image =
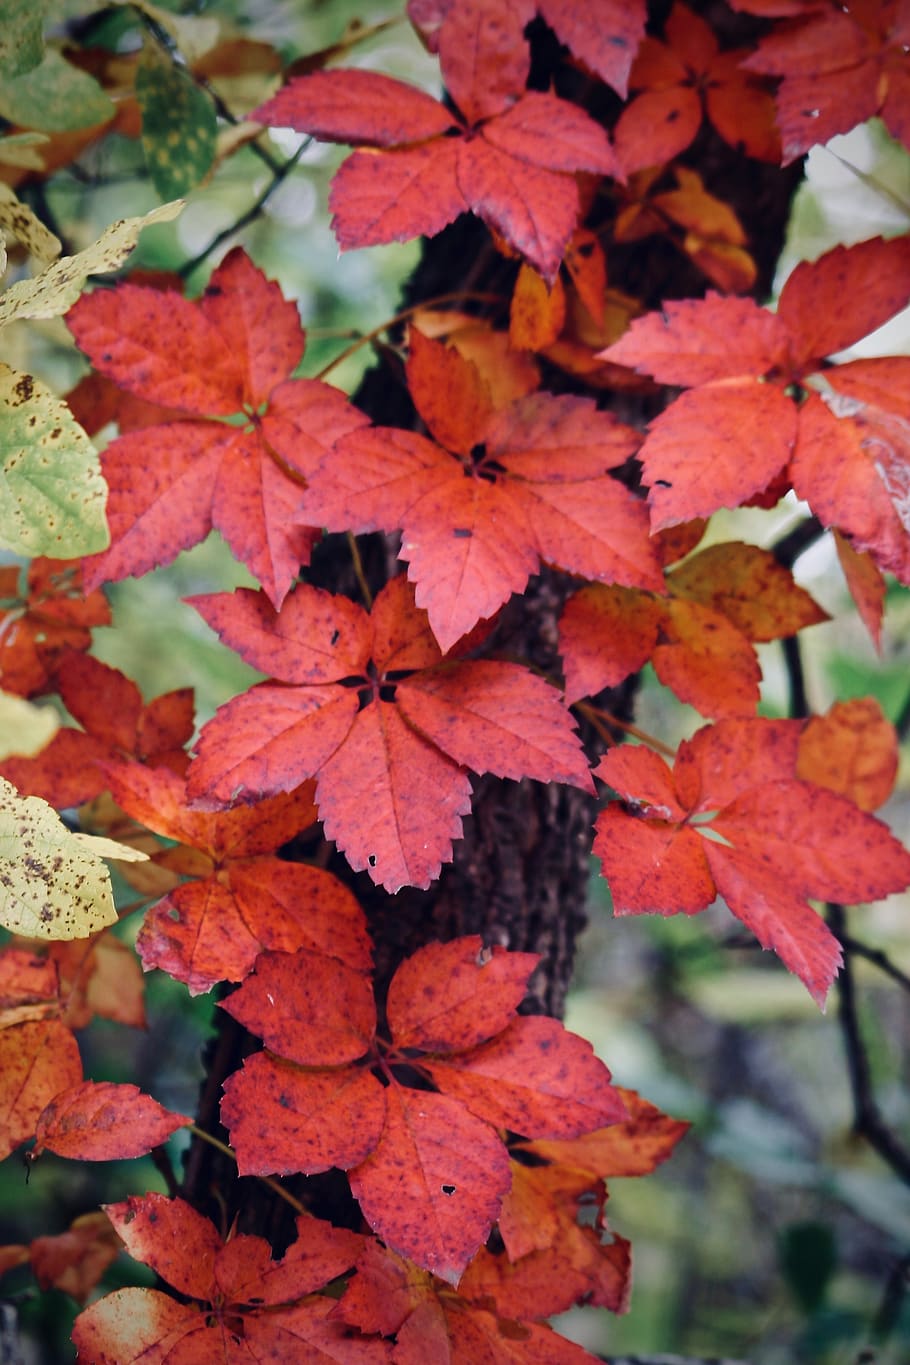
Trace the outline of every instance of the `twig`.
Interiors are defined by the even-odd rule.
[[[323,380],[331,371],[363,346],[372,342],[382,333],[390,330],[416,312],[428,309],[440,304],[466,299],[490,303],[504,303],[501,295],[474,291],[459,290],[446,293],[407,307],[368,332],[363,334],[313,377],[318,380]]]
[[[799,638],[794,635],[781,640],[790,693],[789,702],[789,715],[794,718],[805,718],[809,712]]]
[[[800,522],[770,548],[779,565],[791,570],[795,562],[807,549],[825,534],[825,530],[816,517],[810,516]]]
[[[899,1320],[904,1301],[910,1293],[910,1253],[896,1261],[886,1283],[881,1303],[872,1325],[872,1338],[878,1346],[886,1344]]]
[[[836,982],[839,1000],[839,1020],[843,1037],[854,1110],[853,1132],[863,1137],[901,1179],[910,1185],[910,1151],[899,1140],[885,1121],[876,1101],[868,1056],[861,1037],[851,957],[848,951]],[[846,918],[843,906],[831,903],[827,908],[828,923],[837,938],[842,940],[845,933]]]
[[[872,948],[846,933],[838,936],[842,945],[847,951],[868,961],[874,965],[900,985],[903,990],[910,991],[910,976],[895,965],[883,950]]]
[[[230,225],[219,232],[202,251],[181,266],[177,273],[185,279],[218,247],[256,219],[273,194],[297,163],[304,150],[310,145],[313,139],[307,138],[297,149],[290,158],[277,168],[271,181],[246,212]]]

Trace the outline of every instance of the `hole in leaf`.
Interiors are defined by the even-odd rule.
[[[375,854],[369,854],[367,860],[368,864],[371,868],[375,868],[377,863],[377,858]]]
[[[456,1190],[456,1186],[453,1184],[443,1184],[441,1187],[441,1192],[447,1196],[452,1196]]]

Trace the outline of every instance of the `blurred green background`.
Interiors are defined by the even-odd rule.
[[[738,1357],[759,1365],[854,1365],[863,1347],[874,1344],[878,1365],[905,1365],[910,1358],[910,1295],[899,1295],[896,1274],[910,1253],[910,1191],[851,1131],[852,1111],[835,1001],[821,1017],[802,986],[771,957],[741,943],[733,918],[717,907],[696,919],[612,919],[606,883],[592,876],[589,928],[582,941],[567,1023],[592,1041],[619,1082],[694,1125],[671,1162],[647,1179],[612,1182],[611,1221],[633,1244],[635,1279],[631,1312],[622,1320],[594,1310],[574,1310],[558,1326],[595,1352],[665,1351]],[[370,330],[395,312],[399,287],[417,259],[417,244],[338,255],[326,210],[327,189],[341,150],[312,144],[256,222],[221,247],[189,281],[194,290],[236,239],[299,306],[310,338],[301,373],[313,376],[346,346],[351,329]],[[115,626],[95,632],[95,653],[137,679],[146,697],[192,683],[202,720],[255,677],[179,599],[251,581],[215,535],[170,567],[111,588]],[[877,655],[851,607],[829,536],[797,562],[796,577],[832,615],[804,636],[810,706],[820,712],[836,699],[872,694],[905,734],[910,716],[910,592],[891,586],[881,655]],[[807,185],[797,203],[782,272],[834,244],[910,228],[910,161],[875,122],[809,156]],[[201,1071],[200,1053],[211,1028],[212,1004],[155,971],[147,979],[148,1033],[97,1022],[81,1037],[87,1071],[93,1078],[135,1082],[171,1109],[193,1112]],[[15,1155],[0,1166],[0,1245],[62,1229],[97,1203],[164,1186],[151,1161],[89,1166],[44,1155],[27,1182]],[[46,207],[67,233],[67,249],[86,246],[110,220],[154,206],[139,144],[112,136],[46,185]],[[224,163],[175,224],[147,231],[131,265],[176,269],[242,214],[268,181],[268,170],[246,149]],[[910,995],[871,965],[857,963],[863,1023],[882,1112],[898,1133],[910,1133]],[[373,0],[302,4],[291,0],[238,0],[209,7],[290,58],[337,40],[347,21],[396,17]],[[26,1365],[71,1359],[68,1332],[76,1306],[63,1294],[38,1295],[27,1272],[17,1270],[0,1288],[19,1308],[30,1351]],[[16,324],[5,333],[5,360],[36,372],[63,393],[85,370],[62,321]],[[353,50],[353,61],[436,88],[437,69],[403,22]],[[851,912],[850,930],[910,973],[910,898]],[[674,744],[703,721],[645,672],[637,720],[645,729]],[[796,501],[768,511],[716,516],[710,536],[771,544],[803,515]],[[779,645],[760,646],[765,714],[782,714],[788,692]],[[862,354],[910,352],[910,326],[904,316],[863,346]],[[886,815],[902,839],[910,837],[910,783],[905,765]],[[112,12],[103,40],[128,50],[136,35],[128,16]],[[152,1278],[123,1256],[106,1276],[105,1289]],[[329,377],[351,391],[370,355],[366,348]],[[276,156],[288,156],[300,139],[274,134]],[[89,4],[57,5],[61,19],[89,12]]]

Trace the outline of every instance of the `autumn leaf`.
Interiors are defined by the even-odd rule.
[[[92,799],[107,788],[107,781],[101,763],[130,754],[154,766],[161,765],[181,771],[189,764],[184,749],[194,730],[193,690],[184,687],[144,703],[138,686],[121,672],[84,653],[59,656],[56,665],[56,685],[69,713],[83,728],[61,726],[44,749],[32,758],[13,758],[2,760],[2,774],[24,794],[39,796],[59,807],[76,806]]]
[[[82,1080],[82,1064],[78,1046],[72,1032],[59,1019],[29,1020],[0,1030],[0,1157],[4,1157],[33,1135],[40,1114],[57,1094]]]
[[[186,1360],[232,1359],[240,1340],[261,1359],[344,1359],[360,1365],[375,1365],[390,1358],[383,1342],[362,1338],[330,1316],[333,1300],[314,1293],[354,1265],[365,1240],[361,1236],[303,1215],[297,1220],[298,1237],[281,1260],[272,1260],[269,1244],[258,1236],[236,1235],[224,1243],[212,1223],[183,1201],[153,1193],[103,1207],[130,1255],[148,1265],[182,1296],[183,1302],[155,1289],[124,1288],[90,1305],[76,1320],[72,1339],[82,1357],[100,1362],[177,1352]]]
[[[581,0],[501,0],[495,4],[478,5],[470,0],[408,0],[408,16],[430,51],[439,52],[446,85],[451,85],[451,66],[458,58],[459,39],[463,39],[470,20],[478,27],[478,10],[494,35],[483,34],[490,74],[495,76],[494,55],[526,50],[522,32],[537,12],[581,63],[599,76],[622,97],[626,96],[629,69],[645,28],[645,7],[643,1],[602,0],[597,25],[592,28],[589,11]]]
[[[444,944],[429,944],[400,965],[389,987],[386,1015],[389,1035],[377,1030],[377,1014],[367,978],[338,963],[316,963],[308,952],[261,955],[254,973],[222,1006],[263,1039],[270,1051],[255,1055],[226,1082],[222,1113],[243,1174],[318,1172],[334,1164],[348,1170],[351,1187],[371,1228],[390,1246],[453,1285],[488,1234],[510,1184],[509,1161],[497,1130],[506,1127],[529,1135],[573,1135],[624,1117],[625,1110],[590,1046],[553,1020],[514,1018],[537,957],[484,949],[479,935]],[[415,1071],[423,1081],[413,1089]]]
[[[335,174],[329,199],[335,231],[342,250],[435,234],[463,212],[474,211],[552,283],[580,212],[575,171],[616,175],[618,168],[606,133],[582,109],[548,92],[525,90],[526,60],[503,59],[495,44],[476,41],[477,33],[488,34],[497,22],[488,11],[471,1],[452,10],[453,39],[445,38],[443,66],[450,94],[465,116],[465,122],[420,90],[382,74],[360,70],[323,71],[296,78],[252,114],[264,124],[291,127],[324,140],[354,144],[358,148]],[[467,44],[458,41],[462,29],[474,31],[475,39]]]
[[[729,144],[753,157],[772,162],[780,160],[780,143],[774,123],[774,103],[768,87],[741,64],[746,53],[740,50],[720,51],[717,36],[707,22],[688,7],[676,0],[664,26],[665,43],[649,35],[642,40],[629,77],[630,89],[642,92],[626,104],[615,127],[616,157],[627,173],[673,160],[691,144],[700,127],[705,114]]]
[[[111,623],[110,609],[102,592],[83,593],[80,566],[76,563],[37,557],[29,563],[24,588],[20,588],[20,570],[14,566],[0,567],[0,598],[5,602],[0,619],[0,679],[4,690],[22,696],[32,696],[48,690],[50,681],[62,656],[72,650],[87,650],[91,643],[91,628]]]
[[[854,903],[880,898],[910,883],[910,858],[884,824],[833,791],[796,778],[800,726],[798,722],[726,721],[703,729],[680,747],[673,773],[660,757],[643,749],[624,747],[607,754],[596,771],[621,797],[598,816],[594,846],[611,888],[616,913],[698,913],[720,893],[733,913],[801,979],[821,1006],[841,961],[840,945],[808,902],[810,898]]]
[[[128,860],[143,860],[146,855],[111,841],[69,831],[48,803],[36,797],[21,797],[11,785],[0,777],[0,922],[7,928],[33,938],[54,939],[86,938],[117,919],[108,872],[102,860],[106,856]]]
[[[108,505],[111,547],[85,564],[87,587],[141,573],[167,562],[218,528],[235,554],[254,573],[277,608],[302,564],[307,562],[318,532],[302,523],[298,511],[304,483],[313,463],[337,438],[367,422],[339,391],[318,381],[290,379],[305,349],[297,310],[238,248],[230,253],[213,274],[201,299],[191,302],[173,293],[128,284],[82,297],[67,317],[75,338],[98,371],[141,399],[179,410],[183,420],[129,431],[109,444],[102,456],[102,469],[110,490]]]
[[[783,143],[783,165],[789,164],[812,147],[879,114],[892,137],[910,146],[910,101],[907,82],[906,19],[900,6],[896,7],[883,0],[875,0],[862,7],[821,6],[778,26],[760,41],[758,50],[743,63],[744,69],[782,78],[776,97],[777,119]]]
[[[908,362],[892,358],[837,367],[822,364],[827,356],[850,346],[894,314],[910,300],[910,238],[876,239],[849,248],[837,247],[812,264],[802,262],[785,283],[775,315],[748,300],[708,295],[707,299],[668,302],[662,311],[633,321],[626,335],[600,357],[688,389],[653,421],[641,452],[654,529],[747,501],[775,481],[789,462],[793,486],[826,525],[838,525],[859,551],[869,550],[879,565],[905,578],[910,572],[906,529],[901,521],[904,493],[903,388],[895,387]],[[831,479],[832,461],[839,477]]]
[[[754,546],[733,542],[709,546],[666,574],[669,601],[635,590],[593,584],[569,598],[560,621],[560,646],[566,674],[566,697],[569,702],[619,684],[651,658],[659,680],[705,715],[720,718],[753,715],[759,698],[760,669],[752,642],[786,637],[826,619],[826,615],[769,552]]]
[[[36,1142],[28,1157],[35,1161],[45,1149],[70,1159],[100,1161],[141,1156],[162,1144],[180,1127],[192,1122],[192,1118],[170,1112],[132,1084],[99,1083],[86,1081],[58,1093],[40,1114],[35,1130]]]
[[[535,393],[496,411],[476,367],[454,350],[424,337],[412,327],[408,367],[409,387],[418,409],[436,441],[382,427],[341,442],[311,479],[304,503],[305,513],[334,530],[403,530],[401,552],[416,588],[416,604],[425,608],[440,647],[446,651],[480,619],[492,616],[544,561],[593,579],[660,589],[661,583],[641,503],[607,471],[623,463],[638,445],[638,435],[584,399]]]
[[[306,777],[317,777],[316,799],[327,837],[335,839],[355,870],[366,869],[374,881],[394,891],[405,885],[427,886],[450,855],[469,804],[470,783],[465,770],[570,782],[587,790],[590,779],[580,746],[556,691],[518,665],[491,661],[445,663],[404,578],[399,575],[378,594],[370,617],[349,600],[306,586],[296,589],[280,613],[250,589],[190,600],[221,637],[250,662],[281,681],[263,683],[224,706],[203,730],[187,784],[191,800],[225,805],[237,799],[247,802],[296,788]],[[432,804],[413,800],[419,790],[433,790]]]

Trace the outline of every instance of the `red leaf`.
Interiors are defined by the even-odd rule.
[[[886,590],[886,585],[882,574],[870,555],[856,550],[842,534],[835,530],[834,537],[838,557],[847,585],[864,625],[868,631],[877,650],[881,651],[881,632]]]
[[[610,881],[616,913],[695,911],[710,903],[715,885],[731,910],[802,979],[821,1005],[840,962],[840,946],[806,901],[810,898],[855,902],[885,895],[910,883],[910,858],[883,824],[832,792],[795,779],[799,727],[790,722],[725,722],[700,731],[692,742],[682,745],[673,778],[680,805],[690,811],[682,821],[676,802],[640,809],[644,820],[611,805],[598,819],[595,846]],[[658,760],[637,750],[608,754],[596,772],[629,799],[654,791]],[[711,823],[689,824],[692,815],[712,813]]]
[[[489,1123],[531,1137],[571,1137],[625,1117],[625,1108],[609,1082],[610,1074],[587,1041],[566,1031],[560,1021],[539,1016],[515,1019],[492,1040],[448,1060],[425,1061],[424,1066],[440,1089]]]
[[[401,683],[397,689],[401,708],[407,719],[456,761],[479,772],[493,771],[497,776],[515,778],[526,776],[543,781],[563,781],[593,791],[587,760],[556,690],[518,665],[490,661],[476,661],[427,671]]]
[[[362,426],[365,420],[340,393],[314,381],[289,381],[288,376],[303,355],[304,339],[296,309],[238,248],[230,253],[213,274],[202,300],[190,303],[174,293],[128,285],[82,297],[68,315],[74,334],[98,370],[136,395],[204,419],[245,414],[248,423],[241,429],[210,420],[190,420],[143,428],[118,437],[103,452],[102,468],[109,487],[110,548],[86,561],[87,586],[144,572],[167,562],[217,528],[239,558],[253,571],[274,603],[280,605],[302,562],[307,562],[318,532],[303,525],[297,512],[303,488],[292,471],[326,451],[337,436]],[[300,454],[285,458],[290,432],[303,412],[309,417],[309,440]],[[275,418],[267,412],[274,392],[279,398]]]
[[[456,1284],[472,1255],[485,1240],[497,1216],[511,1179],[507,1152],[490,1127],[445,1096],[423,1091],[410,1091],[394,1085],[386,1089],[387,1114],[384,1132],[376,1151],[350,1172],[351,1189],[367,1221],[387,1245],[450,1283]]]
[[[186,598],[229,647],[252,665],[287,683],[330,683],[362,672],[369,658],[370,626],[364,610],[347,598],[309,586],[298,587],[279,613],[263,594],[241,587],[232,592]]]
[[[294,953],[264,952],[257,959],[254,973],[222,1003],[222,1008],[265,1042],[266,1046],[283,1057],[306,1066],[330,1066],[355,1061],[369,1050],[377,1022],[370,979],[339,961],[300,949]]]
[[[316,792],[327,838],[335,839],[355,871],[368,869],[373,880],[393,893],[406,884],[427,888],[452,855],[452,840],[461,837],[463,816],[470,810],[470,782],[466,774],[406,724],[396,706],[380,700],[355,716],[346,742],[322,765]],[[418,790],[434,792],[431,806],[418,805],[413,796]],[[357,800],[357,791],[369,791],[370,803]]]
[[[387,1091],[369,1071],[346,1069],[335,1071],[305,1070],[263,1051],[247,1058],[241,1071],[234,1072],[225,1083],[221,1112],[222,1122],[229,1131],[240,1175],[318,1173],[336,1166],[344,1170],[361,1162],[376,1146],[385,1124]]]
[[[333,214],[332,227],[342,250],[409,240],[416,235],[434,236],[469,208],[458,174],[459,144],[455,138],[391,150],[382,154],[357,150],[343,162],[333,179],[329,196],[329,207]]]
[[[268,126],[291,126],[322,140],[380,147],[422,142],[458,125],[440,102],[411,85],[372,71],[350,69],[317,72],[294,79],[273,97],[253,111],[250,117]]]
[[[168,1111],[134,1085],[86,1081],[60,1092],[42,1112],[36,1125],[36,1143],[31,1155],[34,1160],[46,1149],[69,1159],[101,1161],[142,1156],[163,1143],[179,1128],[192,1122],[191,1118]]]
[[[585,0],[540,0],[539,12],[561,40],[584,65],[597,74],[622,97],[626,97],[629,70],[645,26],[645,0],[601,0],[596,26],[591,24],[591,12]]]
[[[777,316],[790,333],[794,364],[809,363],[851,346],[887,321],[910,301],[910,237],[905,236],[886,241],[878,237],[849,247],[837,246],[812,263],[800,262],[788,278],[778,301]],[[846,308],[832,307],[834,300],[849,300]]]
[[[213,1224],[181,1199],[171,1200],[158,1193],[149,1193],[143,1197],[131,1196],[121,1203],[106,1205],[104,1209],[131,1256],[152,1268],[161,1278],[187,1296],[200,1299],[211,1298],[215,1291],[215,1262],[222,1243]]]
[[[659,627],[664,615],[663,605],[646,594],[623,587],[594,584],[582,589],[568,599],[559,623],[560,650],[563,660],[566,680],[565,699],[570,704],[584,696],[593,696],[607,686],[616,686],[631,674],[639,670],[650,657],[657,640]]]
[[[483,0],[460,0],[450,9],[440,31],[438,48],[445,88],[471,124],[503,112],[525,88],[530,67],[530,49],[523,35],[526,19],[518,9],[507,4],[491,5]]]
[[[432,943],[418,950],[399,966],[389,987],[386,1014],[397,1047],[415,1047],[434,1052],[459,1052],[491,1037],[507,1026],[527,991],[529,977],[540,960],[537,954],[509,952],[498,946],[485,950],[478,934],[446,943]]]
[[[640,453],[648,485],[652,528],[657,529],[713,512],[720,507],[736,507],[769,484],[790,458],[797,436],[797,413],[794,404],[778,387],[753,380],[723,382],[685,392],[650,425],[649,433]]]
[[[9,605],[0,609],[0,673],[5,691],[28,697],[46,690],[60,658],[71,651],[88,649],[91,643],[91,627],[110,624],[111,617],[106,598],[99,592],[83,594],[81,568],[76,564],[37,556],[29,565],[24,593],[19,590],[20,569],[10,566],[0,571],[0,599],[7,599]]]

